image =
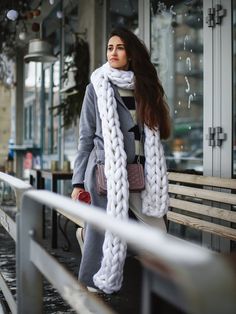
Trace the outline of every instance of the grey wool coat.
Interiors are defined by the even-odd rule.
[[[98,195],[96,188],[96,181],[95,174],[96,164],[103,163],[105,162],[104,146],[101,121],[99,114],[97,103],[97,97],[92,84],[90,83],[87,87],[82,107],[79,128],[79,141],[78,152],[75,160],[73,173],[72,184],[84,183],[85,190],[90,192],[92,204],[106,210],[107,199],[106,196]],[[94,287],[93,276],[100,268],[102,257],[102,247],[104,236],[93,228],[91,225],[87,225],[85,234],[84,249],[80,266],[79,275],[79,280],[87,286]],[[134,122],[129,111],[123,102],[119,94],[116,86],[112,85],[117,103],[117,110],[119,117],[121,130],[124,136],[124,146],[127,156],[127,163],[131,163],[134,162],[135,156],[135,148],[134,133],[128,131],[134,126]]]

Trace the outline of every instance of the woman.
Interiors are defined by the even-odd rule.
[[[168,186],[165,161],[160,138],[166,139],[170,132],[170,121],[168,108],[165,102],[163,89],[158,79],[156,71],[150,60],[150,57],[146,48],[140,40],[129,30],[122,28],[117,28],[110,35],[107,48],[107,63],[93,72],[91,78],[91,84],[88,85],[85,96],[80,119],[80,138],[78,152],[75,162],[72,182],[74,188],[72,194],[74,200],[78,199],[79,193],[85,189],[91,194],[92,204],[105,209],[111,216],[127,219],[129,207],[140,220],[149,223],[150,216],[157,217],[154,224],[165,230],[163,218],[168,209]],[[126,244],[108,231],[105,232],[105,237],[98,233],[92,226],[86,225],[84,248],[79,273],[79,278],[87,287],[98,288],[107,293],[111,293],[120,289],[122,282],[123,267],[126,255]],[[145,190],[140,193],[129,193],[126,164],[137,163],[139,159],[145,166]],[[107,180],[107,196],[102,196],[97,193],[95,174],[96,165],[100,163],[105,164],[105,173]]]

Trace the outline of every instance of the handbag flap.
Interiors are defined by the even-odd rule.
[[[143,165],[141,164],[128,164],[127,166],[127,170],[129,185],[129,190],[132,192],[139,192],[143,190],[144,190],[145,186],[144,172]],[[106,194],[107,188],[107,180],[104,171],[104,165],[102,164],[97,164],[96,173],[96,180],[97,190],[99,194]]]
[[[130,191],[142,191],[145,187],[144,173],[143,166],[142,164],[128,164],[127,167],[128,179],[129,183],[129,187]]]

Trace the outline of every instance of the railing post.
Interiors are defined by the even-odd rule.
[[[141,302],[142,309],[141,313],[143,314],[147,314],[151,313],[151,295],[150,282],[148,276],[149,278],[149,271],[143,267],[142,276],[142,304]]]
[[[33,314],[43,313],[43,296],[42,275],[31,261],[31,239],[32,235],[40,244],[42,239],[42,205],[27,196],[27,191],[23,196],[20,212],[17,215],[17,227],[18,243],[16,251],[17,267],[16,271],[17,273],[17,314],[28,314],[35,313]]]

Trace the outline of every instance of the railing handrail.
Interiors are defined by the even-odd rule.
[[[14,190],[16,198],[16,205],[17,209],[19,209],[22,196],[23,193],[28,190],[34,188],[29,184],[27,183],[22,180],[12,176],[3,172],[0,172],[0,180],[6,183],[11,186],[12,189]]]
[[[117,224],[117,218],[110,217],[103,211],[92,205],[88,205],[83,202],[76,202],[67,197],[44,190],[30,190],[24,194],[40,203],[56,209],[61,214],[79,221],[83,220],[92,224],[100,230],[104,230],[108,229],[124,239],[132,245],[148,254],[150,254],[157,258],[170,259],[172,260],[174,254],[175,258],[174,263],[183,263],[186,265],[193,266],[197,264],[203,265],[208,262],[213,258],[212,252],[197,245],[176,238],[170,235],[156,229],[142,225],[132,221],[119,220]],[[171,252],[165,247],[169,246]]]
[[[119,224],[116,219],[109,216],[99,208],[80,202],[75,202],[68,198],[48,191],[40,190],[32,190],[26,192],[23,197],[23,207],[25,198],[54,208],[60,213],[79,221],[83,220],[101,230],[109,230],[113,232],[137,249],[143,256],[155,261],[152,265],[158,273],[168,278],[170,282],[174,283],[183,294],[186,301],[186,309],[192,310],[188,313],[210,313],[213,306],[215,314],[222,313],[222,295],[223,293],[225,303],[229,305],[228,314],[234,313],[236,306],[236,287],[235,272],[221,256],[197,245],[181,240],[150,227],[131,221],[119,220]],[[21,212],[25,209],[22,207]]]
[[[170,282],[170,287],[160,285],[165,290],[163,295],[167,296],[169,292],[177,291],[172,287],[177,287],[183,296],[181,303],[175,302],[179,298],[173,294],[171,301],[175,304],[185,303],[183,309],[194,314],[199,313],[203,314],[213,312],[217,314],[224,312],[228,314],[235,313],[236,303],[236,287],[235,272],[228,262],[219,255],[197,245],[181,240],[150,227],[132,221],[120,220],[118,224],[116,219],[109,216],[99,208],[80,202],[75,202],[67,197],[43,190],[33,190],[31,186],[21,180],[0,172],[0,179],[7,183],[11,186],[22,201],[20,210],[17,215],[19,244],[17,242],[17,251],[18,261],[17,265],[18,297],[18,302],[23,303],[17,306],[17,313],[21,313],[22,304],[25,310],[29,307],[24,307],[28,301],[30,293],[33,292],[33,298],[42,295],[38,289],[31,289],[21,298],[25,290],[20,288],[26,284],[26,290],[29,289],[29,281],[36,282],[41,280],[35,267],[44,268],[46,264],[37,257],[37,238],[41,234],[42,222],[42,216],[41,205],[46,205],[53,208],[73,221],[81,222],[81,219],[101,230],[110,230],[133,246],[152,270],[151,280],[158,281],[158,274],[168,282]],[[12,304],[14,314],[16,305]],[[67,281],[74,281],[67,276]],[[38,242],[38,250],[42,246]],[[156,283],[154,282],[156,291],[158,291]],[[39,307],[36,313],[41,313]],[[149,313],[145,309],[142,313]],[[222,306],[222,298],[225,299]],[[227,305],[227,311],[225,311],[225,305]]]
[[[26,190],[31,188],[33,187],[29,184],[20,179],[17,178],[3,172],[0,172],[0,180],[1,180],[9,184],[13,189]]]

